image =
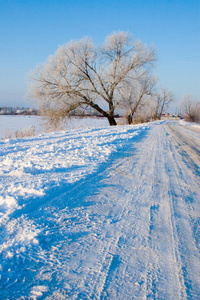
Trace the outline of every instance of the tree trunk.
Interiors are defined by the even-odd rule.
[[[129,114],[127,117],[128,124],[131,125],[132,123],[132,114]]]
[[[117,124],[114,117],[112,116],[108,116],[107,118],[110,126],[116,126]]]
[[[84,100],[86,100],[86,104],[90,105],[91,107],[97,111],[102,115],[107,118],[110,126],[116,126],[117,124],[113,115],[110,116],[109,113],[103,110],[96,104],[91,101],[87,101],[89,100],[85,97],[84,96]]]

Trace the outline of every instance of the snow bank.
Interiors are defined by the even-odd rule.
[[[185,120],[181,120],[178,122],[182,125],[186,126],[200,129],[200,124],[189,122],[183,121]]]
[[[0,174],[1,178],[0,189],[0,223],[16,210],[21,208],[21,206],[26,206],[33,197],[42,197],[49,191],[63,185],[73,183],[91,174],[104,162],[108,159],[111,153],[122,147],[124,143],[136,136],[145,128],[150,125],[146,125],[130,126],[119,126],[110,128],[69,130],[61,132],[57,132],[47,135],[41,135],[37,137],[5,140],[0,142]]]

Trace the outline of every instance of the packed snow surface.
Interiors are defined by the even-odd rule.
[[[162,121],[136,126],[123,126],[69,130],[30,138],[0,140],[0,257],[0,299],[167,299],[200,299],[200,199],[199,190],[200,158],[200,130],[179,122]]]

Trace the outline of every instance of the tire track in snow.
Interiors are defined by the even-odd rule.
[[[176,146],[178,150],[178,147],[183,158],[185,158],[185,162],[191,166],[198,175],[200,175],[200,135],[199,133],[198,139],[192,139],[188,133],[184,132],[184,127],[179,126],[173,126],[171,125],[169,126],[174,143]]]
[[[199,251],[199,235],[196,237],[196,229],[194,225],[194,219],[199,228],[200,223],[199,214],[200,216],[199,201],[200,200],[199,193],[199,179],[196,170],[196,168],[198,161],[194,147],[194,143],[191,144],[191,139],[184,134],[178,132],[178,138],[176,128],[169,126],[165,128],[167,132],[171,137],[169,145],[171,160],[171,167],[165,168],[168,169],[170,183],[170,192],[172,199],[172,204],[174,229],[177,233],[177,251],[180,258],[180,273],[182,274],[187,295],[187,299],[199,299],[200,293],[199,282],[200,276],[199,272],[200,268]],[[181,140],[180,136],[184,139],[185,140]]]
[[[112,166],[114,176],[110,178],[111,182],[107,182],[107,186],[111,187],[113,181],[115,187],[128,180],[130,183],[124,185],[130,190],[129,199],[124,206],[131,205],[126,214],[121,214],[121,218],[124,218],[120,226],[115,228],[114,234],[107,249],[104,249],[105,254],[101,267],[101,272],[94,285],[90,287],[92,291],[90,295],[89,299],[119,299],[124,297],[127,299],[190,299],[191,294],[195,297],[195,286],[188,286],[188,279],[185,274],[184,269],[186,261],[183,256],[180,247],[180,233],[177,229],[177,211],[174,206],[174,200],[173,189],[179,189],[178,177],[181,174],[175,174],[176,178],[173,178],[174,168],[174,162],[170,164],[170,170],[168,170],[168,165],[172,155],[170,149],[169,138],[162,126],[153,127],[146,139],[134,145],[134,151],[119,164]],[[124,190],[117,190],[116,197],[118,203],[120,199],[119,195],[125,195]],[[102,194],[106,193],[106,190],[102,190]],[[187,249],[189,254],[191,249]]]
[[[117,262],[122,261],[109,275],[106,280],[106,283],[101,295],[101,299],[113,299],[120,298],[124,294],[127,300],[135,296],[135,298],[142,299],[144,296],[144,289],[145,281],[142,274],[137,271],[139,263],[134,259],[132,259],[133,254],[141,251],[148,252],[147,235],[142,236],[138,235],[139,228],[144,232],[148,233],[148,223],[144,222],[143,218],[140,218],[141,213],[148,219],[148,210],[141,211],[141,207],[137,205],[138,196],[141,195],[141,189],[146,195],[146,186],[144,189],[146,178],[146,166],[145,162],[141,160],[142,165],[140,169],[136,171],[139,173],[134,175],[134,170],[137,163],[137,157],[134,152],[138,151],[133,147],[131,155],[127,160],[127,156],[115,169],[116,176],[119,176],[119,180],[130,180],[130,198],[129,202],[130,208],[128,216],[124,221],[125,224],[116,249],[117,255]],[[143,257],[143,265],[147,265],[146,261]],[[137,258],[141,260],[141,256]],[[120,252],[123,251],[123,254]]]
[[[190,214],[191,225],[193,229],[193,235],[194,235],[197,248],[200,250],[200,242],[199,244],[200,236],[200,214],[199,203],[193,201],[193,198],[200,198],[199,193],[199,188],[200,182],[198,174],[200,174],[198,166],[200,166],[200,156],[196,154],[200,151],[200,132],[197,140],[193,141],[189,134],[190,134],[190,130],[184,134],[180,132],[181,126],[178,132],[178,137],[177,134],[177,128],[169,126],[170,131],[172,135],[173,145],[174,147],[172,151],[172,156],[174,151],[177,155],[180,154],[184,163],[185,164],[180,164],[180,155],[176,160],[177,170],[177,174],[179,171],[179,182],[182,178],[187,176],[187,179],[186,179],[180,183],[180,186],[184,188],[185,186],[185,182],[187,182],[187,191],[182,192],[186,194],[185,199],[186,204],[188,207],[188,211]],[[195,187],[191,193],[191,186]],[[184,127],[181,128],[185,129]]]
[[[157,130],[151,136],[151,140],[154,140],[152,154],[152,181],[150,185],[151,192],[148,196],[152,199],[152,203],[150,209],[149,238],[149,246],[151,250],[151,255],[148,262],[146,275],[147,285],[146,297],[152,299],[185,299],[184,294],[184,289],[176,267],[177,263],[174,251],[175,244],[174,241],[174,235],[171,222],[171,212],[169,203],[170,201],[167,196],[169,188],[168,181],[168,177],[165,170],[165,165],[166,155],[168,151],[162,126],[156,128]]]
[[[186,278],[184,268],[186,261],[183,256],[180,247],[180,233],[177,229],[177,210],[175,209],[173,189],[179,190],[179,184],[178,179],[182,174],[174,174],[175,163],[172,159],[171,144],[171,137],[167,135],[162,126],[153,128],[146,139],[136,145],[135,159],[138,155],[138,161],[132,170],[132,183],[137,187],[133,192],[133,196],[137,197],[136,189],[140,189],[140,195],[144,196],[149,213],[146,212],[145,219],[137,218],[141,212],[136,210],[136,220],[134,225],[136,229],[143,220],[143,228],[142,233],[146,248],[145,257],[141,258],[134,250],[134,238],[129,236],[129,242],[124,237],[122,249],[127,243],[129,246],[129,251],[134,253],[135,260],[130,263],[131,259],[131,255],[125,251],[122,256],[123,264],[118,266],[110,279],[110,283],[103,292],[110,292],[105,295],[111,299],[123,297],[123,292],[128,299],[144,299],[148,298],[155,299],[192,299],[191,295],[197,299],[199,294],[195,286],[195,281],[198,282],[198,275],[196,271],[197,279],[193,278],[194,286],[188,286],[188,278]],[[125,289],[124,286],[128,285],[125,275],[131,269],[134,280],[131,287]],[[152,174],[152,178],[148,176],[147,163],[149,169]],[[136,170],[139,180],[137,181],[134,175],[134,169]],[[118,280],[117,276],[118,272],[123,274]],[[188,243],[182,238],[183,246]],[[194,250],[187,248],[188,254]],[[141,199],[136,199],[136,203],[142,202]],[[143,280],[137,280],[142,278],[141,273],[143,270]],[[190,273],[194,272],[191,265]],[[120,173],[126,175],[123,169]],[[139,272],[135,271],[139,265]],[[119,282],[121,282],[121,289],[119,289]],[[186,176],[188,169],[184,170]],[[185,228],[186,233],[190,228],[189,224],[189,229]],[[123,161],[124,169],[127,170]],[[195,186],[194,191],[199,189]],[[199,259],[197,259],[196,263],[199,264]],[[141,186],[144,187],[141,193]],[[128,172],[130,177],[131,177],[131,172]],[[183,181],[188,181],[185,177]],[[134,288],[135,283],[138,288]],[[191,181],[195,180],[192,176]],[[149,224],[146,220],[149,219]]]
[[[149,139],[143,140],[141,144],[136,145],[135,159],[139,158],[139,163],[134,166],[131,171],[127,172],[127,164],[130,164],[130,158],[128,162],[123,162],[121,168],[121,175],[127,175],[128,179],[132,177],[132,183],[135,187],[132,191],[132,199],[134,196],[137,204],[140,202],[146,207],[140,210],[135,207],[135,223],[131,224],[130,219],[126,220],[127,227],[134,226],[135,235],[122,238],[116,250],[120,252],[123,248],[126,249],[121,257],[122,264],[117,267],[110,278],[108,278],[101,299],[108,297],[112,299],[123,297],[123,292],[128,299],[143,299],[150,298],[155,299],[163,297],[163,299],[185,299],[180,295],[185,293],[180,291],[185,289],[180,281],[179,274],[174,265],[175,258],[174,249],[175,244],[168,246],[168,256],[164,258],[165,264],[161,263],[163,259],[161,250],[166,249],[159,249],[159,243],[161,248],[166,248],[166,236],[159,241],[158,228],[163,220],[158,218],[165,216],[160,215],[159,210],[164,215],[164,201],[160,201],[159,197],[163,197],[163,187],[160,186],[159,172],[159,168],[163,167],[163,160],[157,157],[160,151],[162,157],[162,150],[158,139],[159,129],[150,134]],[[132,273],[133,282],[131,286],[126,277],[127,273]],[[163,227],[166,232],[165,226],[169,227],[168,222],[170,215],[170,210],[168,206],[169,215]],[[145,257],[141,258],[138,252],[144,249]],[[135,240],[141,238],[142,244],[136,246]],[[171,238],[172,231],[171,227],[167,229]],[[139,236],[138,228],[142,229],[142,237]],[[141,199],[137,199],[137,190],[139,190],[139,194]],[[137,176],[134,175],[135,168],[137,171]],[[172,275],[175,269],[177,275]],[[149,172],[147,169],[147,160],[148,162]],[[132,200],[132,208],[135,201]],[[133,261],[132,257],[133,253],[135,257]],[[169,269],[168,274],[166,273],[166,269]],[[149,142],[154,139],[154,143]],[[139,216],[143,214],[143,219]],[[170,265],[171,269],[166,266]],[[123,274],[121,277],[118,273]],[[128,249],[125,248],[128,244]],[[168,258],[171,260],[168,263]],[[164,184],[164,177],[162,184]]]

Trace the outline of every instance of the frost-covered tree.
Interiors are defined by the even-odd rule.
[[[155,59],[154,49],[147,47],[139,41],[134,41],[128,33],[120,32],[108,36],[102,47],[96,47],[89,38],[85,38],[79,41],[72,41],[65,45],[60,47],[54,55],[49,57],[48,61],[44,64],[36,67],[31,76],[30,93],[31,97],[39,102],[40,109],[51,119],[64,119],[70,112],[75,111],[79,108],[86,110],[89,108],[95,110],[108,119],[110,125],[117,125],[114,117],[116,109],[124,99],[119,97],[119,92],[123,85],[129,81],[132,85],[131,81],[135,81],[135,76],[148,68]]]
[[[172,92],[166,89],[162,89],[162,90],[159,94],[158,92],[154,98],[154,104],[155,102],[154,109],[154,119],[161,119],[161,117],[164,111],[173,100],[174,102],[174,96]]]
[[[200,123],[200,102],[195,103],[191,95],[185,95],[180,105],[181,113],[185,119],[186,121]]]
[[[120,97],[121,95],[123,101],[120,102],[120,105],[125,112],[128,123],[128,124],[132,124],[134,116],[140,111],[143,111],[142,107],[146,107],[148,109],[149,105],[148,101],[149,103],[151,101],[151,97],[148,97],[153,95],[156,82],[156,80],[150,74],[145,72],[146,73],[140,74],[139,74],[133,78],[129,79],[125,82],[123,84],[120,90]]]

